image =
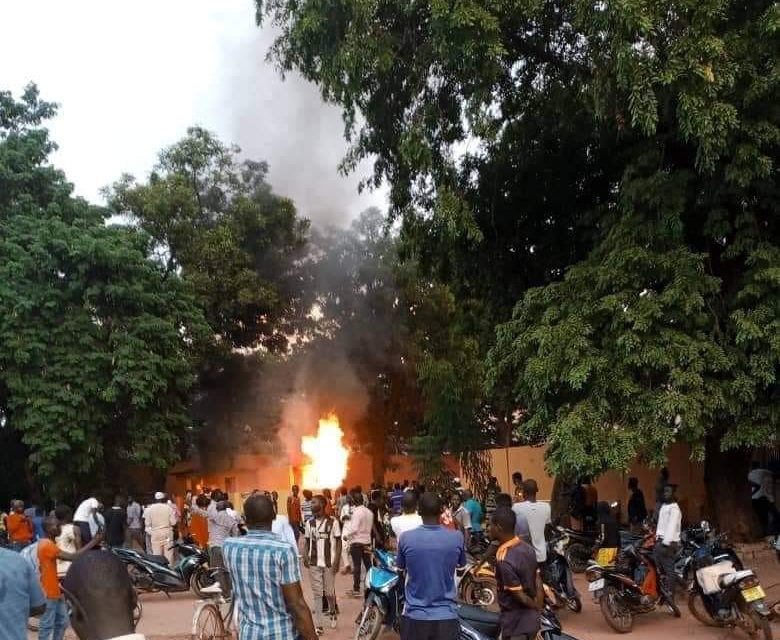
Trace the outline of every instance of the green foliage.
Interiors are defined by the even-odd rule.
[[[301,274],[296,265],[304,254],[308,221],[298,218],[293,203],[272,193],[266,179],[268,167],[264,162],[238,161],[239,148],[227,147],[206,130],[190,128],[186,137],[160,153],[158,165],[146,183],[139,183],[131,176],[125,176],[107,192],[111,207],[116,214],[128,216],[153,238],[156,252],[168,272],[177,273],[191,285],[225,356],[233,349],[263,347],[272,351],[284,351],[289,337],[303,328],[311,301],[304,298]]]
[[[550,466],[568,474],[622,467],[637,453],[659,463],[672,440],[687,440],[701,456],[705,442],[721,447],[752,446],[777,438],[778,312],[778,146],[780,126],[778,10],[772,1],[638,2],[417,2],[405,4],[351,0],[334,3],[258,0],[258,19],[269,18],[282,32],[270,55],[283,70],[297,70],[320,87],[325,98],[340,105],[353,146],[344,167],[374,158],[373,182],[389,181],[395,214],[402,216],[402,256],[419,268],[420,286],[451,296],[438,320],[418,334],[421,382],[432,389],[427,424],[466,433],[476,427],[456,408],[463,401],[499,420],[523,408],[522,436],[550,442]],[[484,369],[487,381],[482,398],[458,386]],[[428,332],[441,335],[446,322],[452,331],[429,356]],[[424,450],[442,446],[442,432],[433,431]],[[496,342],[485,367],[472,368]]]
[[[127,461],[164,467],[176,457],[179,439],[189,422],[187,406],[198,344],[207,337],[207,327],[187,285],[149,258],[150,238],[142,231],[105,224],[105,212],[71,196],[71,188],[62,174],[45,162],[54,146],[41,122],[54,114],[54,106],[39,100],[36,88],[30,85],[18,103],[7,91],[0,94],[0,308],[0,412],[3,428],[17,433],[28,450],[30,470],[48,483],[53,495],[60,495],[71,482],[83,481],[106,465]]]

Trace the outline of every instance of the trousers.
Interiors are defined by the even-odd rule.
[[[402,616],[401,623],[400,636],[401,640],[458,640],[460,633],[460,624],[457,619],[439,620],[419,620]]]
[[[67,610],[64,599],[61,598],[57,599],[47,599],[46,608],[40,619],[38,637],[39,640],[63,640],[68,624]]]
[[[659,575],[659,584],[663,594],[670,603],[674,603],[675,591],[675,581],[674,564],[676,555],[679,548],[679,543],[672,543],[668,545],[659,542],[655,544],[654,553],[654,557],[657,567]]]
[[[209,562],[210,568],[223,570],[217,573],[217,581],[218,581],[223,594],[226,598],[231,594],[232,588],[232,584],[230,576],[226,570],[221,546],[214,545],[209,547]]]
[[[150,536],[151,550],[150,554],[165,556],[171,566],[173,565],[174,557],[173,549],[171,548],[173,543],[172,529],[166,529],[168,530],[155,531],[151,532]]]
[[[333,570],[327,567],[311,566],[309,568],[314,606],[313,610],[315,627],[319,628],[323,626],[323,596],[327,597],[329,607],[331,611],[331,615],[335,617],[335,582]]]
[[[367,544],[359,543],[352,543],[350,546],[350,554],[352,562],[353,574],[353,591],[357,592],[361,591],[361,565],[365,566],[367,572],[371,565],[370,559],[366,551]]]

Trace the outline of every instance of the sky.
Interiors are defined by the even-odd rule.
[[[270,162],[269,180],[277,193],[293,198],[300,213],[317,223],[343,225],[368,206],[386,207],[386,190],[358,194],[357,184],[370,170],[369,165],[345,178],[336,169],[347,148],[339,108],[324,104],[316,87],[295,76],[282,77],[264,58],[274,34],[270,26],[256,27],[253,0],[71,0],[29,0],[4,3],[0,32],[0,88],[18,95],[28,82],[36,82],[44,99],[60,104],[59,114],[49,127],[60,148],[52,160],[75,185],[76,193],[98,203],[100,189],[127,172],[143,180],[154,164],[159,150],[184,136],[187,127],[198,123],[219,135],[222,141],[239,144],[246,157]]]

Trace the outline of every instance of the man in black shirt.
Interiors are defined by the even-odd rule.
[[[106,527],[105,538],[106,542],[109,547],[124,547],[127,524],[127,513],[124,504],[123,496],[117,495],[114,500],[114,505],[105,515]]]
[[[541,592],[541,581],[537,581],[537,562],[534,547],[515,536],[516,514],[510,509],[498,507],[491,517],[490,528],[490,538],[499,542],[499,546],[496,555],[496,571],[502,635],[502,640],[531,640],[535,638],[540,625],[540,607],[538,601],[544,596]]]
[[[643,524],[647,516],[647,510],[643,493],[638,484],[638,479],[635,477],[630,477],[628,483],[628,487],[631,492],[627,507],[629,523],[632,533],[641,533]]]

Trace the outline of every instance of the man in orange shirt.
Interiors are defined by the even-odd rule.
[[[42,590],[47,601],[45,611],[41,617],[39,627],[39,640],[63,640],[64,634],[68,624],[67,610],[62,595],[57,572],[57,560],[72,561],[82,553],[88,551],[102,542],[102,533],[98,532],[89,543],[75,553],[70,553],[62,550],[57,547],[55,540],[62,533],[59,521],[53,517],[49,517],[44,522],[44,529],[48,537],[38,542],[38,557]]]
[[[301,533],[300,528],[302,521],[302,515],[301,504],[299,496],[299,488],[297,485],[293,485],[291,489],[292,493],[287,500],[287,516],[294,533],[296,541],[297,542]]]
[[[13,504],[13,512],[7,516],[7,531],[12,550],[20,551],[31,543],[34,536],[33,525],[29,518],[24,514],[24,502],[20,500],[16,500]]]

